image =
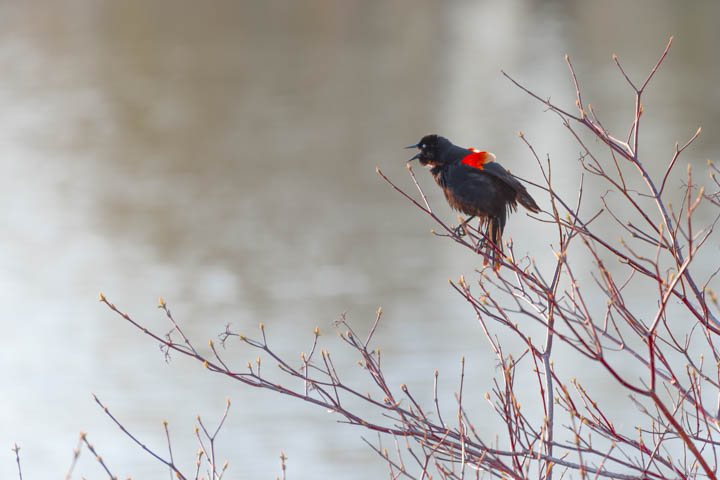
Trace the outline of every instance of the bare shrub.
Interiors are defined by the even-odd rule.
[[[390,478],[458,478],[488,476],[508,478],[551,477],[641,479],[716,477],[720,398],[717,298],[707,287],[717,274],[717,247],[707,245],[720,214],[720,197],[693,183],[692,168],[678,174],[675,168],[681,154],[698,137],[700,130],[669,153],[664,176],[653,179],[639,151],[643,94],[669,51],[672,38],[649,75],[639,84],[628,77],[617,57],[612,57],[634,95],[634,114],[627,133],[609,132],[589,104],[584,104],[580,85],[570,59],[566,58],[577,96],[576,109],[563,109],[504,74],[512,83],[540,102],[561,121],[582,152],[578,160],[585,174],[596,178],[606,191],[600,209],[587,211],[583,184],[571,198],[565,198],[554,190],[551,158],[541,158],[525,135],[520,134],[543,179],[532,184],[546,192],[541,202],[550,208],[534,217],[556,233],[553,264],[542,268],[533,257],[518,257],[510,241],[500,270],[481,269],[473,280],[463,278],[452,284],[482,326],[499,368],[487,400],[506,428],[495,437],[485,439],[463,401],[464,363],[453,418],[443,418],[436,383],[433,403],[423,405],[406,386],[390,386],[381,367],[381,354],[370,345],[383,311],[379,310],[370,332],[359,335],[343,319],[339,321],[342,340],[361,363],[374,390],[369,392],[346,382],[329,352],[322,347],[317,329],[300,361],[280,357],[272,348],[262,323],[256,339],[226,328],[218,340],[224,345],[237,340],[259,353],[257,362],[241,366],[228,364],[213,341],[206,355],[185,334],[162,299],[159,304],[173,329],[166,335],[151,332],[101,295],[100,300],[144,334],[158,341],[164,351],[196,358],[210,371],[250,386],[266,389],[330,410],[346,422],[380,434],[378,441],[368,442],[388,466]],[[587,376],[598,375],[627,392],[627,410],[635,410],[634,425],[618,424],[613,411],[594,397],[591,378],[568,378],[554,361],[562,347],[564,363],[571,357],[591,366]],[[420,197],[404,191],[378,170],[380,176],[437,224],[436,234],[485,257],[483,233],[468,227],[468,234],[460,237],[436,215],[410,169]],[[673,195],[666,190],[669,178],[684,177],[683,193],[672,208]],[[179,471],[171,459],[152,452],[180,478],[197,478]],[[281,381],[261,367],[269,360],[280,369]],[[505,346],[511,338],[520,342],[523,351],[514,354]],[[710,164],[711,188],[718,190],[717,168]],[[529,415],[523,405],[541,405],[541,415]],[[693,267],[700,265],[713,272],[700,278]],[[529,328],[544,332],[540,339],[529,336]],[[221,470],[213,467],[212,478],[220,478]],[[642,298],[627,293],[642,290]]]

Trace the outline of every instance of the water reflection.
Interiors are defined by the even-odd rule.
[[[20,442],[27,477],[57,475],[68,467],[77,432],[85,429],[118,475],[154,478],[162,469],[131,446],[91,402],[89,392],[95,392],[144,439],[162,445],[160,420],[169,420],[177,437],[176,452],[187,452],[188,466],[196,447],[191,436],[194,415],[219,416],[226,395],[234,401],[221,452],[232,459],[229,478],[251,478],[280,470],[276,457],[284,449],[291,473],[322,478],[367,478],[386,473],[358,438],[360,431],[338,426],[324,413],[206,376],[198,366],[178,359],[167,367],[155,347],[93,302],[98,291],[157,328],[166,329],[153,304],[163,295],[190,333],[200,339],[216,335],[227,322],[248,333],[262,320],[282,351],[293,357],[306,347],[315,324],[330,334],[332,321],[345,311],[359,331],[372,322],[377,305],[383,305],[387,317],[377,336],[393,378],[429,395],[433,369],[440,368],[452,393],[461,355],[468,357],[468,375],[477,381],[465,393],[479,405],[492,371],[482,334],[462,301],[449,291],[445,279],[471,273],[477,259],[427,234],[431,224],[376,178],[375,165],[408,187],[401,148],[429,131],[442,131],[461,144],[490,146],[514,170],[530,159],[513,131],[521,129],[559,164],[559,185],[571,193],[577,186],[576,150],[558,122],[499,76],[501,67],[555,100],[574,102],[562,55],[570,52],[590,98],[611,125],[627,125],[629,91],[612,69],[610,53],[622,55],[632,74],[644,75],[672,32],[677,44],[647,98],[646,150],[666,156],[676,138],[686,137],[701,123],[709,133],[719,126],[720,112],[715,101],[717,30],[707,24],[718,14],[715,3],[694,4],[694,9],[654,3],[531,2],[478,3],[388,2],[215,2],[212,8],[192,2],[68,2],[6,3],[0,7],[0,122],[2,215],[5,221],[0,269],[2,315],[6,326],[1,422],[5,443]],[[519,214],[509,222],[508,233],[524,251],[545,252],[552,235]],[[454,218],[427,175],[418,173],[439,213]],[[690,154],[700,164],[716,150],[711,133]],[[2,462],[3,479],[15,475],[12,462]],[[95,464],[87,458],[82,473],[91,477]],[[353,373],[354,358],[339,359]]]

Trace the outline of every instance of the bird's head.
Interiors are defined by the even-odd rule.
[[[452,145],[450,141],[443,137],[435,134],[431,134],[423,137],[417,144],[406,147],[404,148],[416,148],[420,151],[407,161],[408,162],[417,159],[423,166],[444,164],[447,160],[447,156],[441,155]]]

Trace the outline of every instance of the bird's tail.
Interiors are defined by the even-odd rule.
[[[519,203],[525,208],[530,211],[534,213],[540,213],[540,208],[524,187],[525,186],[521,186],[521,188],[517,189],[517,194],[516,198]]]
[[[500,266],[503,256],[503,246],[502,235],[504,227],[504,218],[498,217],[491,217],[488,219],[487,230],[487,235],[494,245],[487,244],[487,250],[488,256],[492,258],[493,262],[493,268],[497,270]]]

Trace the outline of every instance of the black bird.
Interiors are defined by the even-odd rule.
[[[405,148],[416,148],[420,151],[407,162],[417,159],[424,166],[431,166],[430,171],[437,183],[442,189],[448,202],[452,208],[470,216],[455,230],[458,235],[464,234],[464,224],[475,217],[479,217],[481,226],[486,225],[485,235],[494,243],[497,249],[490,249],[494,252],[495,266],[498,267],[502,252],[502,236],[508,213],[516,210],[518,203],[533,213],[538,213],[540,208],[521,183],[507,170],[495,161],[495,155],[490,152],[456,146],[444,137],[433,134],[425,136],[416,144]]]

